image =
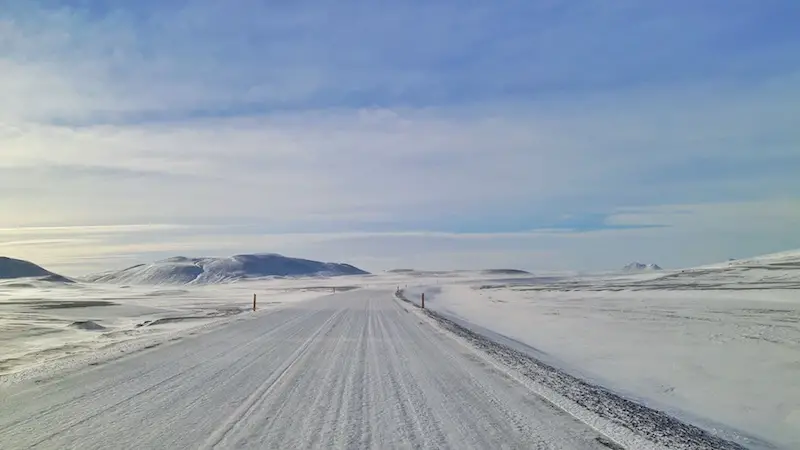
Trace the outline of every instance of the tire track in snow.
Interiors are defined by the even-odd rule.
[[[396,320],[390,320],[388,327],[391,332],[390,342],[392,343],[391,360],[396,370],[390,372],[391,382],[397,392],[405,395],[404,403],[408,404],[416,430],[422,441],[422,448],[440,448],[447,443],[443,433],[439,426],[440,420],[429,407],[424,394],[414,377],[414,372],[410,370],[407,360],[410,355],[419,355],[424,353],[416,353],[408,352],[405,347],[406,339],[399,331]],[[382,315],[381,319],[386,320]]]
[[[301,347],[296,350],[284,365],[263,382],[263,384],[245,400],[243,404],[228,418],[222,426],[214,431],[201,448],[213,448],[220,443],[253,408],[257,403],[261,399],[268,394],[270,390],[294,365],[309,349],[311,345],[317,338],[338,316],[342,314],[343,310],[339,310],[333,314],[320,328],[305,341]]]
[[[372,301],[368,300],[365,304],[364,313],[367,319],[362,321],[355,346],[356,350],[348,371],[344,396],[348,401],[342,417],[337,417],[337,424],[343,424],[336,433],[334,440],[334,446],[340,448],[354,448],[368,446],[369,438],[366,418],[369,414],[363,414],[366,403],[365,396],[366,363],[367,347],[369,340],[369,317],[372,313],[371,309]]]
[[[89,404],[101,398],[108,398],[115,390],[124,392],[127,385],[140,384],[142,380],[150,376],[163,375],[163,372],[171,372],[173,367],[179,368],[185,372],[201,365],[203,361],[194,364],[187,368],[180,368],[182,362],[198,357],[199,352],[182,354],[173,360],[168,361],[166,366],[158,364],[149,365],[142,370],[131,373],[126,373],[122,381],[112,377],[102,378],[99,386],[97,386],[88,393],[79,390],[64,400],[49,406],[42,410],[38,410],[36,416],[5,423],[0,422],[0,433],[22,426],[26,423],[34,420],[39,421],[46,420],[49,415],[54,414],[65,408],[80,408],[79,402]],[[269,335],[278,332],[283,328],[300,321],[315,313],[311,312],[307,315],[300,315],[275,328],[269,329],[249,341],[247,345],[260,340]],[[220,350],[211,357],[216,357],[229,351],[229,347],[224,344],[203,349],[203,360],[209,357],[208,352],[213,349]],[[44,385],[38,385],[35,393],[36,397],[43,397],[49,384],[60,388],[60,382],[51,382]],[[105,366],[88,370],[95,371],[104,370]],[[75,389],[65,389],[66,394],[70,394]],[[27,391],[23,391],[12,395],[23,395]],[[79,373],[65,378],[82,375]],[[35,399],[27,404],[35,403]],[[51,391],[50,396],[55,395]]]
[[[166,378],[157,377],[158,381],[146,383],[148,387],[135,391],[132,395],[123,388],[130,383],[142,383],[142,377],[132,376],[118,385],[116,389],[112,386],[107,386],[88,396],[80,396],[57,404],[35,415],[4,425],[0,432],[17,429],[30,430],[31,428],[50,429],[58,412],[66,408],[73,409],[83,412],[90,411],[90,413],[61,426],[38,440],[28,445],[32,447],[37,446],[87,422],[110,412],[150,392],[157,391],[172,392],[172,388],[177,383],[186,384],[185,376],[205,363],[204,359],[187,367],[181,367],[178,372]],[[302,320],[308,316],[301,316],[276,328],[268,330],[246,342],[242,347],[250,347],[265,337],[280,331]],[[100,397],[106,401],[110,398],[115,402],[100,409],[85,406],[96,402]],[[222,350],[217,353],[205,357],[218,358],[230,350]],[[148,369],[147,374],[164,374],[156,368]],[[217,374],[224,372],[227,368],[222,368]],[[30,426],[31,421],[36,424]]]
[[[337,320],[319,342],[319,346],[305,357],[314,363],[307,365],[306,370],[298,371],[293,377],[287,377],[281,386],[276,386],[273,397],[264,399],[262,406],[257,415],[270,418],[258,423],[257,427],[266,427],[279,430],[274,437],[270,437],[272,442],[284,442],[286,447],[295,448],[314,448],[313,442],[319,439],[322,423],[320,412],[330,409],[331,393],[338,384],[343,360],[338,357],[346,348],[345,335],[342,331],[347,330],[355,315],[346,310]],[[300,421],[293,417],[292,412],[299,410],[308,411]],[[273,406],[276,402],[280,405],[276,410]],[[244,441],[240,440],[237,445]]]
[[[221,364],[221,368],[210,375],[203,371],[197,371],[195,376],[190,376],[171,386],[165,388],[168,393],[151,398],[135,398],[140,402],[132,412],[139,412],[143,418],[136,425],[168,431],[169,423],[186,411],[190,411],[196,408],[218,408],[219,403],[226,401],[230,404],[233,400],[217,393],[224,393],[227,386],[238,386],[249,377],[249,369],[273,356],[285,343],[285,341],[269,341],[265,347],[250,345],[254,348],[242,356],[224,357],[233,361],[230,365]],[[286,340],[290,341],[304,332],[305,328],[292,322],[293,328],[289,327]],[[147,410],[153,408],[168,411],[168,417],[153,417],[147,414]],[[213,425],[208,415],[197,417],[194,426]],[[109,430],[119,428],[119,424],[113,420],[101,420],[99,424]],[[192,395],[192,392],[203,391],[203,395]]]
[[[423,448],[461,449],[484,448],[608,449],[595,441],[597,433],[502,376],[466,353],[463,346],[433,327],[418,324],[418,316],[403,311],[388,292],[355,291],[306,302],[291,314],[267,314],[117,362],[40,387],[42,392],[29,391],[11,398],[0,397],[0,410],[9,412],[5,422],[24,425],[0,430],[0,447],[25,448],[37,443],[40,448],[160,448],[183,449],[212,448],[366,448],[370,449]],[[90,395],[98,388],[108,395]],[[35,420],[46,413],[46,421]],[[137,378],[143,371],[151,374]]]
[[[486,372],[493,373],[488,368],[466,358],[462,348],[431,334],[430,328],[415,321],[399,320],[395,322],[405,336],[396,341],[407,347],[402,354],[438,355],[442,360],[436,366],[420,358],[408,361],[413,364],[407,372],[415,374],[422,385],[430,386],[424,392],[438,394],[440,401],[428,403],[448,405],[441,409],[457,428],[462,423],[470,423],[481,432],[466,432],[465,436],[473,436],[476,448],[496,447],[502,441],[505,448],[543,449],[562,448],[566,449],[596,447],[596,433],[578,433],[560,442],[547,441],[540,437],[548,424],[534,419],[539,416],[567,415],[509,380],[505,380],[499,372],[490,377],[486,377]],[[524,416],[514,412],[518,404],[526,402],[536,411],[536,416]],[[470,405],[489,403],[493,408],[475,408]],[[425,340],[408,338],[415,335],[428,336]],[[479,380],[492,380],[491,386]],[[527,408],[529,415],[532,408]]]
[[[315,428],[315,432],[306,434],[305,439],[301,441],[300,448],[318,448],[322,442],[330,442],[332,438],[332,429],[339,417],[346,400],[344,396],[345,390],[345,372],[347,359],[341,356],[350,355],[350,351],[344,351],[350,346],[349,335],[352,329],[352,324],[359,319],[355,312],[350,311],[347,316],[349,320],[345,322],[340,329],[336,347],[332,350],[333,362],[326,369],[329,375],[329,382],[321,384],[329,386],[325,400],[328,404],[325,413]],[[325,389],[320,389],[320,398]]]

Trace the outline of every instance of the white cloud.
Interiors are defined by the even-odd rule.
[[[725,89],[676,105],[665,92],[620,94],[612,111],[607,100],[593,99],[546,113],[535,106],[502,106],[468,109],[329,110],[243,118],[194,120],[148,125],[109,125],[75,128],[30,124],[16,127],[10,135],[0,135],[0,187],[17,194],[0,198],[0,207],[16,214],[0,216],[0,225],[184,222],[213,218],[250,218],[272,224],[317,223],[328,220],[358,223],[412,218],[432,222],[519,209],[523,216],[533,210],[562,214],[588,207],[605,197],[603,209],[626,205],[703,201],[768,198],[800,183],[786,168],[798,164],[796,148],[800,132],[786,120],[800,103],[800,92],[767,87],[733,93]],[[715,172],[714,164],[730,166],[736,173]],[[698,172],[695,168],[698,160],[709,166]]]
[[[184,230],[199,227],[186,225],[166,224],[125,224],[121,225],[92,225],[70,226],[32,226],[5,228],[0,228],[0,236],[49,235],[53,234],[58,235],[105,234],[118,233],[162,232],[172,230]]]

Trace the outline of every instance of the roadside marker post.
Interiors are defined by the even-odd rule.
[[[253,298],[253,311],[256,311],[256,308],[257,294],[254,293]]]
[[[425,309],[425,295],[423,292],[421,295],[421,308],[424,309]]]

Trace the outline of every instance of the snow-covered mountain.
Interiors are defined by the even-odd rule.
[[[647,271],[655,271],[662,270],[662,268],[656,264],[653,263],[645,264],[638,262],[633,262],[623,267],[623,270],[628,272]]]
[[[23,278],[35,278],[43,281],[60,282],[72,282],[67,278],[49,271],[33,263],[28,261],[4,257],[0,257],[0,280],[11,280]]]
[[[349,264],[337,263],[329,263],[283,256],[278,254],[254,254],[250,255],[238,255],[226,258],[198,258],[176,257],[148,264],[137,265],[120,271],[106,272],[85,277],[85,281],[118,284],[208,284],[230,282],[245,279],[275,276],[282,277],[360,275],[369,273]]]

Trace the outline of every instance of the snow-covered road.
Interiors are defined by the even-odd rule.
[[[387,291],[364,291],[339,294],[296,304],[281,310],[253,314],[250,318],[46,382],[14,386],[0,392],[0,448],[167,448],[171,449],[224,448],[550,448],[608,450],[597,432],[541,399],[476,356],[474,352],[447,337],[393,299]]]

